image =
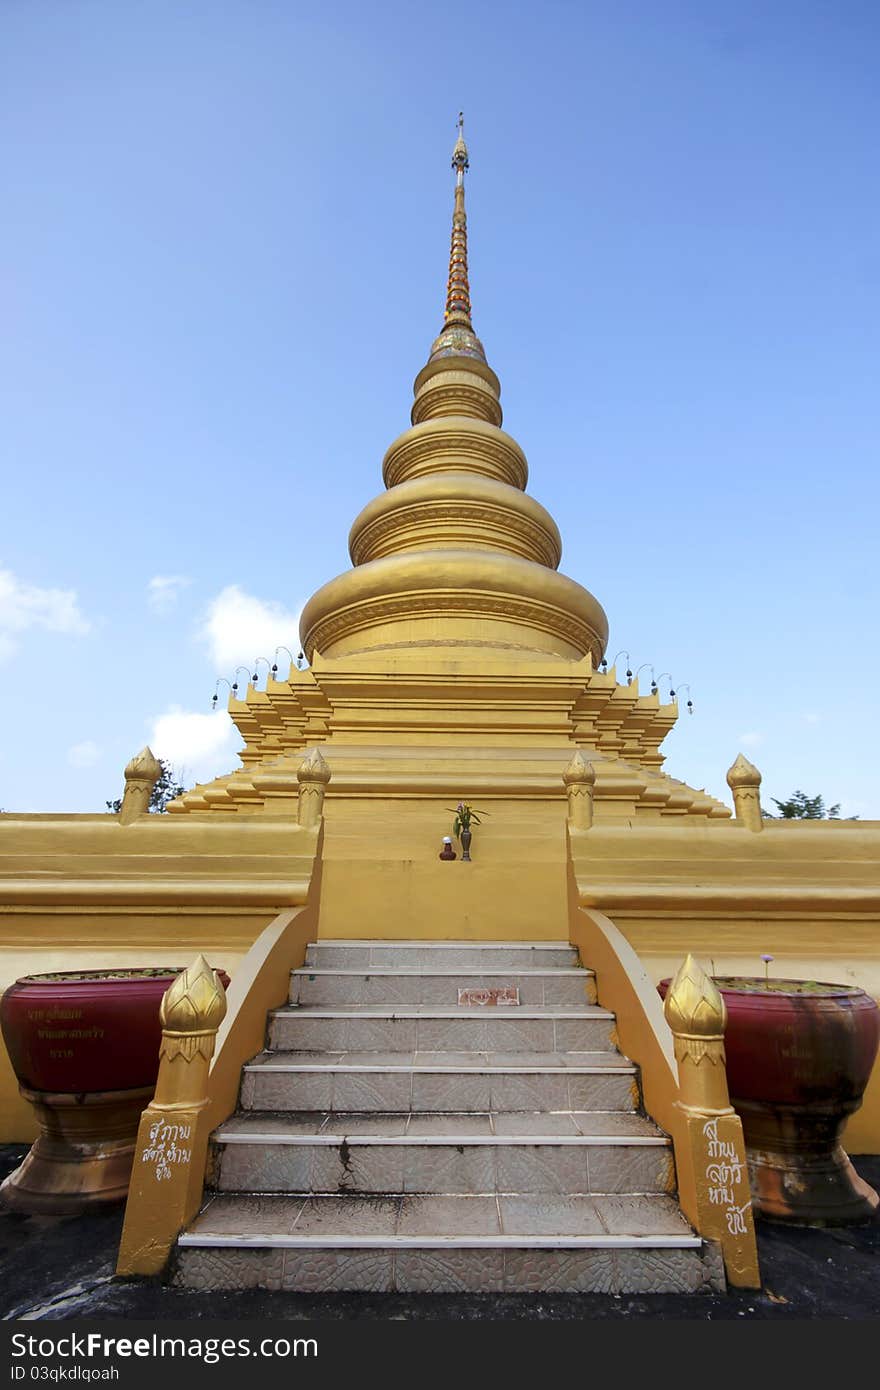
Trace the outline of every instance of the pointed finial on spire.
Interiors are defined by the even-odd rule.
[[[452,167],[457,173],[457,185],[462,185],[464,173],[469,167],[468,151],[463,134],[463,113],[459,112],[457,127],[458,135],[452,158]]]
[[[486,363],[485,353],[473,330],[468,276],[467,227],[464,192],[464,173],[469,167],[469,156],[463,133],[463,113],[459,112],[457,126],[457,137],[452,156],[452,167],[456,174],[455,195],[444,328],[432,347],[429,362],[447,356],[462,356],[475,358]]]
[[[469,167],[468,151],[463,136],[463,113],[459,113],[458,124],[458,134],[452,157],[452,167],[456,173],[456,183],[445,318],[446,324],[460,323],[472,330],[467,257],[467,226],[464,199],[464,173]]]

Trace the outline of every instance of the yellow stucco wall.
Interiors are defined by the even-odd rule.
[[[761,954],[773,954],[773,974],[858,984],[880,999],[880,824],[780,823],[756,835],[729,821],[693,824],[616,817],[572,837],[580,901],[605,912],[636,950],[654,982],[673,973],[689,950],[717,974],[761,972]],[[0,873],[0,989],[23,973],[108,965],[187,964],[199,951],[231,973],[277,910],[247,903],[252,883],[277,884],[295,900],[308,876],[296,856],[296,825],[267,817],[232,817],[235,825],[216,817],[152,818],[115,838],[105,818],[58,818],[34,838],[34,820],[7,840],[7,878],[20,883],[25,858],[53,845],[61,851],[52,904],[5,904]],[[487,783],[477,805],[488,814],[474,830],[471,864],[438,860],[443,834],[450,833],[455,795],[415,795],[406,789],[377,801],[353,794],[327,799],[319,932],[326,938],[565,940],[568,929],[564,798],[543,790],[502,795]],[[847,1128],[846,1141],[853,1152],[880,1152],[880,1068],[876,1068],[864,1104]],[[0,1139],[25,1140],[35,1133],[29,1111],[19,1100],[5,1053],[0,1058]],[[83,878],[108,885],[103,899],[66,908],[63,899],[82,893]],[[213,882],[214,905],[192,905],[193,883],[206,895]],[[107,902],[107,895],[134,899],[127,907]],[[159,879],[162,901],[149,903]],[[172,905],[176,884],[183,902]]]

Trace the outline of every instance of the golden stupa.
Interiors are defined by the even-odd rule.
[[[626,942],[626,960],[654,982],[674,973],[689,950],[723,974],[755,973],[762,953],[773,953],[777,974],[855,983],[880,996],[880,822],[762,821],[758,796],[759,773],[740,757],[730,772],[734,809],[665,773],[661,745],[680,711],[604,665],[607,617],[591,591],[559,572],[561,534],[549,513],[525,491],[529,469],[522,449],[502,427],[499,382],[473,329],[468,277],[465,178],[469,154],[460,128],[453,156],[455,191],[445,322],[415,380],[411,424],[388,448],[381,468],[385,487],[355,518],[350,535],[351,568],[317,589],[304,609],[300,636],[308,662],[230,702],[229,711],[244,740],[240,769],[187,792],[162,816],[148,815],[142,764],[129,765],[121,815],[0,815],[0,937],[4,986],[23,973],[81,966],[129,965],[201,953],[233,974],[271,924],[309,902],[320,937],[445,940],[573,940],[578,913],[602,914]],[[482,812],[469,866],[437,859],[459,800]],[[880,1151],[880,1082],[877,1073],[845,1136],[851,1152]],[[29,1139],[34,1126],[7,1067],[2,1077],[4,1140]]]

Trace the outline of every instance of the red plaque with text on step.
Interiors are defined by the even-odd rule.
[[[512,986],[485,988],[464,988],[458,990],[458,1006],[495,1007],[504,1007],[519,1006],[519,988]]]

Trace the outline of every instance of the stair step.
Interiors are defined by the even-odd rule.
[[[613,1050],[613,1014],[595,1005],[532,1005],[513,1008],[491,1008],[403,1004],[399,1005],[301,1005],[275,1010],[270,1016],[269,1045],[272,1050],[316,1050],[320,1051],[363,1050],[537,1051],[552,1052]]]
[[[639,1101],[636,1067],[615,1052],[553,1054],[511,1053],[384,1053],[356,1052],[320,1054],[300,1052],[265,1053],[244,1068],[240,1105],[246,1110],[353,1112],[373,1111],[452,1112],[472,1111],[599,1110],[632,1111]]]
[[[460,990],[517,990],[519,1005],[542,1004],[596,1004],[596,980],[591,971],[577,969],[541,970],[521,970],[500,974],[494,970],[418,970],[406,969],[348,970],[325,969],[316,965],[291,972],[291,1004],[458,1004]],[[518,1008],[514,1005],[498,1005],[502,1008]]]
[[[669,1192],[672,1181],[669,1139],[649,1121],[638,1115],[607,1112],[571,1112],[564,1114],[411,1115],[239,1114],[220,1127],[213,1137],[217,1158],[213,1185],[222,1191],[408,1193],[550,1192],[571,1194]]]
[[[647,1239],[639,1247],[619,1248],[611,1238],[594,1248],[538,1248],[518,1240],[506,1249],[500,1240],[488,1247],[408,1248],[385,1241],[380,1247],[345,1249],[315,1241],[313,1248],[231,1248],[212,1243],[212,1248],[187,1248],[180,1237],[173,1281],[179,1287],[218,1291],[250,1288],[308,1293],[330,1292],[415,1293],[574,1293],[620,1294],[725,1292],[725,1277],[718,1246],[703,1244],[697,1248],[672,1248]]]
[[[567,942],[449,942],[357,940],[328,939],[308,945],[305,964],[311,966],[363,969],[369,967],[447,968],[468,971],[482,969],[504,970],[529,968],[574,967],[578,964],[577,951]]]
[[[612,1021],[615,1015],[597,1005],[584,1004],[570,1005],[533,1005],[511,1006],[507,1015],[504,1008],[457,1005],[412,1004],[402,1005],[380,1004],[370,1005],[307,1005],[283,1007],[273,1011],[273,1016],[320,1017],[409,1018],[485,1020],[487,1016],[521,1019],[569,1019],[598,1018]]]
[[[456,1052],[441,1050],[403,1051],[344,1050],[323,1052],[291,1049],[284,1051],[264,1051],[244,1066],[244,1071],[289,1071],[318,1072],[327,1069],[346,1071],[388,1072],[414,1070],[427,1073],[462,1072],[536,1073],[573,1072],[580,1073],[621,1071],[633,1074],[637,1069],[629,1059],[616,1051],[572,1051],[561,1053],[480,1051]]]
[[[374,1245],[393,1237],[415,1244],[462,1242],[484,1245],[501,1239],[541,1244],[664,1241],[695,1247],[700,1244],[674,1201],[666,1196],[616,1197],[576,1197],[518,1194],[507,1196],[450,1196],[397,1194],[389,1197],[373,1198],[348,1194],[343,1196],[313,1195],[249,1197],[217,1196],[211,1198],[180,1243],[190,1246],[243,1241],[276,1245],[321,1241],[323,1245]]]
[[[223,1288],[248,1286],[306,1291],[341,1290],[432,1292],[480,1291],[639,1292],[666,1290],[724,1289],[724,1279],[717,1247],[706,1246],[689,1228],[672,1200],[663,1196],[597,1197],[514,1194],[507,1196],[441,1196],[398,1194],[381,1198],[353,1196],[214,1197],[179,1242],[175,1283],[198,1287]]]
[[[518,991],[519,1005],[568,1004],[596,1003],[596,984],[593,972],[571,967],[554,969],[520,969],[499,974],[497,970],[474,970],[425,968],[379,967],[372,970],[307,966],[291,972],[290,1003],[303,1005],[362,1004],[458,1004],[458,991],[464,989],[502,989],[512,987]]]
[[[492,1137],[499,1143],[512,1142],[526,1135],[534,1142],[540,1142],[540,1136],[552,1136],[550,1142],[560,1142],[559,1136],[565,1136],[573,1142],[617,1142],[668,1145],[670,1139],[650,1120],[641,1115],[592,1111],[460,1112],[425,1114],[387,1112],[383,1114],[300,1112],[293,1116],[280,1112],[238,1113],[213,1131],[216,1142],[269,1142],[292,1143],[315,1140],[338,1143],[341,1136],[347,1136],[352,1143],[366,1140],[387,1143],[408,1142],[414,1136],[427,1143],[475,1143]]]
[[[638,1068],[617,1050],[615,1015],[597,1005],[595,979],[568,942],[439,942],[329,939],[309,945],[304,966],[291,972],[290,1003],[268,1015],[268,1047],[243,1068],[240,1110],[212,1135],[208,1174],[214,1195],[178,1243],[173,1281],[186,1287],[423,1292],[685,1292],[726,1287],[719,1247],[694,1234],[674,1200],[674,1166],[670,1138],[640,1112]],[[518,989],[518,1005],[458,1005],[459,989]]]

